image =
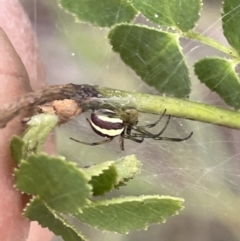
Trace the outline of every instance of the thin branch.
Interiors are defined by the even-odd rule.
[[[136,109],[141,112],[155,114],[159,115],[161,113],[166,109],[166,115],[170,115],[176,117],[192,120],[223,126],[234,129],[240,129],[240,113],[238,112],[202,103],[194,102],[188,100],[180,99],[169,97],[129,92],[116,90],[108,88],[102,87],[97,87],[98,90],[104,98],[119,97],[128,99],[130,98]]]
[[[239,112],[197,102],[192,102],[188,100],[155,95],[122,91],[104,87],[85,85],[80,85],[69,84],[65,85],[53,86],[38,91],[27,94],[21,97],[15,102],[10,104],[3,109],[0,109],[0,127],[4,127],[13,118],[24,111],[30,111],[38,105],[55,100],[71,99],[77,102],[78,106],[82,108],[84,111],[88,109],[94,109],[107,108],[112,109],[132,107],[136,108],[140,112],[155,114],[159,115],[161,113],[166,109],[166,114],[176,117],[218,125],[240,130],[240,114]]]

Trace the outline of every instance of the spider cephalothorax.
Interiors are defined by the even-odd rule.
[[[192,131],[187,137],[183,138],[160,137],[167,127],[170,120],[170,116],[169,115],[165,125],[158,134],[154,134],[146,130],[146,128],[151,128],[157,125],[165,114],[166,109],[162,114],[158,120],[154,123],[142,126],[138,126],[138,118],[139,114],[137,110],[133,108],[123,110],[113,111],[106,109],[100,109],[92,112],[90,119],[87,119],[93,131],[97,134],[106,138],[100,142],[96,142],[90,143],[77,140],[73,138],[69,138],[75,141],[80,143],[94,146],[95,145],[99,145],[108,142],[112,141],[115,136],[120,136],[120,144],[121,150],[124,150],[124,139],[129,139],[138,143],[142,143],[145,138],[150,138],[156,140],[161,140],[178,142],[183,141],[188,139],[193,135]]]

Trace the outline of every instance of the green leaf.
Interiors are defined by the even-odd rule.
[[[79,21],[88,22],[94,25],[102,27],[109,27],[115,24],[123,22],[130,22],[135,16],[137,12],[128,2],[127,0],[90,0],[86,1],[72,0],[60,0],[61,6],[74,15]]]
[[[236,109],[240,109],[240,84],[239,79],[235,71],[236,63],[230,60],[214,57],[208,57],[210,58],[205,58],[199,61],[195,65],[195,73],[198,77],[201,82],[205,84],[208,88],[217,93],[218,93],[225,102]]]
[[[117,179],[117,185],[114,186],[117,187],[118,187],[122,185],[125,185],[126,182],[133,178],[134,178],[134,176],[141,172],[141,162],[138,160],[137,159],[135,155],[131,155],[118,159],[115,163],[115,167],[117,171],[118,174]]]
[[[200,16],[201,5],[201,0],[170,0],[172,1],[166,0],[146,0],[142,1],[136,0],[131,0],[133,6],[149,19],[154,22],[162,26],[177,28],[184,32],[189,31],[187,30],[193,29]]]
[[[15,170],[16,182],[16,187],[21,191],[33,195],[37,195],[51,207],[60,212],[69,213],[73,213],[78,211],[85,205],[90,203],[89,199],[91,192],[91,186],[88,184],[89,180],[88,176],[81,170],[76,167],[75,163],[68,162],[62,157],[52,157],[42,154],[35,155],[33,154],[26,161],[22,161],[19,167],[19,169]]]
[[[40,199],[36,198],[29,203],[24,213],[24,215],[32,221],[38,221],[38,222],[43,228],[47,227],[50,230],[57,235],[61,235],[63,239],[67,241],[87,241],[87,239],[80,232],[76,230],[70,225],[56,212],[50,208],[45,205]]]
[[[103,195],[103,194],[112,190],[119,187],[120,186],[125,185],[126,182],[133,178],[136,174],[140,173],[141,162],[136,159],[135,155],[131,155],[119,159],[116,161],[109,161],[98,164],[90,167],[86,169],[84,169],[87,174],[91,177],[91,181],[89,183],[92,185],[93,189],[93,195],[97,196],[98,195]]]
[[[44,144],[51,131],[57,126],[58,122],[59,121],[57,116],[52,114],[40,114],[31,117],[30,121],[27,123],[29,127],[28,128],[25,132],[22,138],[25,144],[23,153],[25,154],[24,159],[25,158],[32,153],[36,153],[42,151],[43,144]]]
[[[15,162],[19,164],[22,159],[27,159],[27,155],[28,156],[32,153],[36,153],[41,151],[44,143],[50,133],[58,123],[58,118],[56,115],[48,114],[40,114],[31,117],[30,121],[28,121],[28,127],[24,134],[22,138],[15,136],[12,139],[10,145],[11,154]]]
[[[91,167],[86,169],[86,173],[91,177],[91,179],[89,183],[92,185],[93,189],[92,191],[94,196],[102,195],[107,192],[113,189],[117,181],[117,173],[116,169],[113,164],[115,163],[112,161],[107,161],[109,162],[105,162],[92,166]]]
[[[84,208],[82,213],[75,214],[76,217],[83,222],[92,226],[99,229],[117,232],[120,233],[126,233],[131,230],[138,229],[146,229],[150,224],[155,223],[165,222],[165,218],[169,216],[176,215],[183,207],[182,205],[183,199],[170,197],[171,196],[160,196],[155,195],[151,196],[129,197],[116,198],[111,200],[106,200],[93,203],[86,208]]]
[[[12,157],[14,161],[18,164],[19,164],[23,157],[23,151],[25,143],[24,142],[21,138],[17,136],[13,136],[10,143],[10,148]]]
[[[240,33],[239,29],[240,17],[239,4],[240,4],[239,0],[225,0],[223,3],[222,23],[223,31],[224,34],[230,45],[237,50],[238,53],[240,53]]]
[[[189,95],[190,91],[190,80],[187,66],[179,44],[178,35],[159,31],[144,27],[124,24],[114,27],[109,34],[109,38],[114,51],[119,53],[123,61],[133,69],[148,85],[153,86],[161,93],[164,94],[173,95],[177,97],[185,97]]]

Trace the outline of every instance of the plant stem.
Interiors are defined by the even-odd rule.
[[[234,49],[226,47],[212,39],[202,35],[198,33],[193,31],[191,31],[183,33],[183,35],[189,38],[194,40],[198,40],[198,41],[214,48],[227,54],[240,61],[240,57],[236,51]]]
[[[98,91],[106,98],[117,97],[121,97],[132,104],[137,110],[141,112],[154,114],[158,114],[162,113],[166,109],[167,114],[175,117],[193,120],[227,127],[240,130],[240,113],[235,111],[229,110],[206,104],[196,102],[192,102],[187,100],[167,97],[161,96],[138,93],[126,92],[103,87],[97,87]],[[111,102],[111,100],[108,101]]]

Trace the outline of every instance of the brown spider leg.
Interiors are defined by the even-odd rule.
[[[179,142],[189,139],[193,134],[193,132],[191,132],[187,137],[183,138],[178,138],[164,137],[160,137],[160,136],[152,139],[156,140],[161,140],[168,141]]]
[[[114,139],[112,138],[108,138],[98,142],[93,142],[91,143],[78,140],[70,137],[70,139],[76,142],[84,144],[93,146],[98,145],[99,145],[110,142]]]

